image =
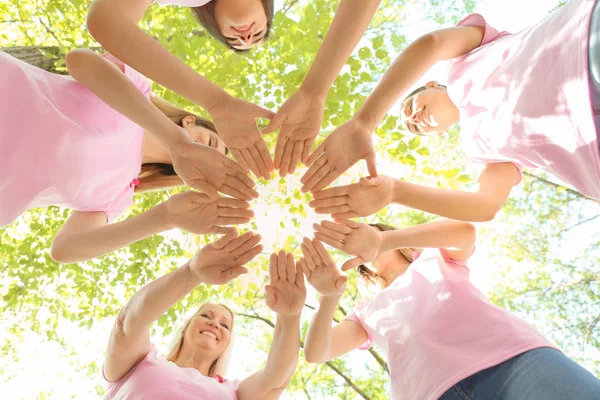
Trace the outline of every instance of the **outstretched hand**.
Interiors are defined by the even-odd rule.
[[[372,133],[356,119],[351,119],[332,132],[315,150],[307,160],[308,170],[300,180],[303,184],[302,191],[318,192],[333,182],[360,159],[366,160],[369,173],[372,177],[377,177],[376,162],[376,156],[372,140]]]
[[[380,175],[374,178],[369,177],[360,179],[359,183],[342,186],[337,186],[313,193],[314,199],[308,204],[319,214],[330,214],[336,219],[343,219],[369,216],[377,212],[393,202],[393,179],[384,175]]]
[[[272,119],[275,113],[252,103],[233,97],[228,97],[228,99],[209,110],[210,114],[220,136],[236,160],[246,171],[251,170],[257,177],[270,178],[270,173],[273,169],[273,164],[269,151],[257,126],[256,118]]]
[[[306,164],[316,137],[319,132],[323,118],[325,97],[308,93],[300,89],[285,102],[262,133],[270,133],[280,128],[275,150],[274,164],[279,171],[281,177],[294,173],[299,161]]]
[[[345,262],[342,266],[342,271],[346,271],[374,259],[377,255],[382,244],[382,238],[376,230],[366,224],[356,222],[348,220],[338,220],[335,222],[327,221],[323,221],[319,224],[314,224],[315,231],[315,237],[323,242],[348,254],[355,257]]]
[[[187,185],[203,192],[215,200],[219,199],[219,191],[230,196],[244,200],[250,200],[259,196],[253,188],[255,183],[247,176],[247,172],[237,163],[213,148],[190,141],[186,141],[178,146],[171,154],[175,171]]]
[[[309,283],[323,296],[341,296],[346,288],[347,277],[341,273],[337,267],[321,242],[316,239],[310,240],[305,237],[301,246],[304,257],[300,259],[299,263]]]
[[[283,316],[299,316],[304,306],[306,295],[306,290],[302,270],[295,264],[293,255],[282,250],[277,254],[273,253],[270,258],[269,272],[270,284],[265,287],[265,297],[267,305],[275,312]]]
[[[204,247],[190,260],[189,265],[191,270],[203,283],[210,284],[224,284],[237,277],[248,272],[243,266],[259,254],[263,248],[260,244],[261,236],[252,232],[248,232],[238,237],[237,231],[232,231],[218,240]]]

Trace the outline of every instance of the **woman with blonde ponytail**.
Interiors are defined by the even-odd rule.
[[[253,215],[247,201],[259,195],[252,188],[254,183],[237,163],[226,156],[227,151],[212,123],[184,110],[178,108],[151,94],[149,83],[145,77],[109,54],[101,56],[90,50],[77,49],[67,54],[66,63],[70,76],[52,74],[0,52],[0,85],[3,89],[0,99],[0,227],[8,225],[28,209],[53,205],[63,206],[75,210],[53,240],[50,257],[59,262],[72,263],[97,257],[162,231],[178,228],[194,233],[226,233],[233,229],[222,226],[248,222]],[[112,223],[133,204],[134,193],[161,190],[184,185],[182,174],[204,193],[190,191],[173,196],[167,201],[137,216],[121,222]],[[197,148],[193,153],[178,153],[167,145],[172,138],[188,143],[186,148]],[[218,191],[228,194],[235,198],[221,198]]]
[[[538,331],[506,310],[492,304],[469,280],[470,269],[477,265],[468,261],[475,249],[476,231],[473,225],[464,221],[445,220],[399,229],[383,224],[368,225],[347,220],[325,221],[315,226],[315,240],[304,239],[302,246],[304,258],[300,259],[300,265],[309,282],[320,294],[320,304],[307,332],[304,349],[306,360],[311,363],[321,363],[343,355],[357,348],[363,350],[375,344],[382,350],[389,369],[391,400],[449,400],[480,399],[531,400],[596,399],[600,390],[600,381],[589,372],[566,356]],[[333,316],[345,288],[347,278],[335,265],[321,241],[354,257],[343,264],[342,270],[358,267],[360,277],[378,288],[373,298],[354,307],[354,311],[332,328]]]

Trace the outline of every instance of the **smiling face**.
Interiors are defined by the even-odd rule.
[[[455,123],[459,121],[459,114],[457,108],[449,97],[445,87],[440,85],[436,82],[430,82],[425,85],[425,89],[405,99],[402,104],[401,109],[401,117],[408,130],[415,134],[426,135],[438,134],[445,132]]]
[[[192,343],[196,346],[209,353],[216,359],[220,357],[228,347],[231,337],[231,331],[233,327],[233,316],[231,312],[222,305],[207,303],[202,306],[198,312],[190,321],[185,332],[184,337],[185,342]]]
[[[263,42],[267,35],[268,27],[268,20],[264,5],[262,0],[217,0],[214,6],[214,15],[216,22],[218,28],[228,44],[236,50],[247,50]]]

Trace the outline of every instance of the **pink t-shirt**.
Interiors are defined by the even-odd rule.
[[[152,345],[151,350],[142,361],[133,368],[118,382],[109,382],[106,400],[234,400],[238,400],[237,391],[240,381],[219,380],[215,378],[205,376],[193,368],[184,368],[157,356],[157,349]]]
[[[212,0],[156,0],[157,3],[163,6],[168,5],[173,5],[189,7],[197,7],[202,6],[210,2]]]
[[[469,280],[469,269],[464,261],[454,261],[448,258],[438,249],[427,249],[409,266],[408,270],[368,302],[357,306],[347,318],[361,325],[367,333],[369,339],[360,349],[366,349],[374,342],[383,352],[390,368],[391,396],[392,400],[435,400],[455,384],[479,371],[498,364],[526,351],[541,347],[555,347],[546,338],[529,325],[504,309],[494,306]]]
[[[127,209],[132,203],[134,188],[131,184],[140,172],[143,129],[111,108],[70,76],[54,74],[30,65],[0,51],[0,195],[0,227],[7,225],[28,209],[56,205],[82,211],[104,211],[110,222]],[[124,73],[147,97],[150,93],[150,83],[140,74],[111,56],[106,57],[124,69]]]
[[[460,110],[461,131],[460,136],[461,145],[469,158],[481,163],[509,162],[547,171],[568,183],[585,195],[600,199],[600,157],[599,144],[593,120],[588,77],[588,49],[590,21],[594,0],[573,0],[538,23],[516,34],[497,31],[489,25],[481,15],[471,13],[457,25],[485,27],[485,35],[480,46],[464,56],[452,61],[448,76],[448,94]]]

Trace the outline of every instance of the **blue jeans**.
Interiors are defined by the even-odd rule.
[[[523,353],[500,364],[477,373],[456,384],[441,396],[439,400],[600,400],[600,381],[588,371],[559,351],[551,348],[540,348]]]

